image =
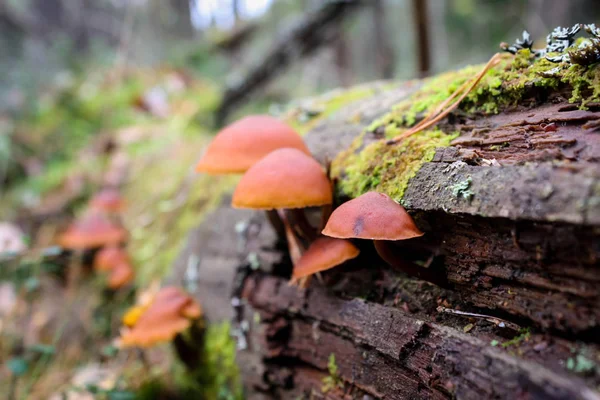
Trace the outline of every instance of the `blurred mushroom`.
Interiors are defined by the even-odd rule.
[[[133,280],[135,274],[130,259],[125,250],[120,247],[113,245],[111,245],[100,250],[96,255],[94,259],[94,268],[98,271],[109,271],[108,286],[111,289],[115,290],[124,286]]]
[[[374,241],[375,248],[382,259],[391,266],[404,272],[409,275],[440,285],[444,282],[445,278],[428,268],[418,266],[401,258],[388,243],[392,241],[405,240],[422,236],[423,234],[415,224],[412,218],[402,206],[385,194],[376,192],[368,192],[339,206],[331,215],[322,233],[328,237],[345,238],[369,239]]]
[[[78,256],[73,257],[73,262],[70,266],[68,272],[67,284],[70,296],[74,296],[76,282],[78,282],[85,254],[84,251],[97,249],[105,246],[118,244],[126,239],[127,233],[123,228],[115,224],[102,214],[96,213],[91,213],[85,215],[80,219],[71,224],[65,232],[58,237],[58,242],[61,247],[79,252]]]
[[[125,317],[127,326],[123,330],[118,342],[121,347],[150,347],[159,343],[172,341],[178,335],[187,329],[202,316],[202,309],[194,299],[176,287],[165,287],[159,291],[151,302],[144,309],[136,311],[134,316],[128,312]]]
[[[93,210],[99,211],[111,214],[121,213],[125,208],[125,201],[124,199],[118,190],[111,188],[106,188],[97,193],[90,201],[90,208]]]
[[[108,280],[108,288],[115,290],[120,288],[130,283],[133,279],[135,275],[133,268],[130,262],[128,261],[123,261],[117,264],[111,269],[110,274]]]
[[[98,213],[91,213],[85,215],[80,219],[71,224],[65,232],[59,237],[58,241],[59,245],[66,249],[75,250],[82,250],[99,248],[107,245],[121,243],[127,238],[127,233],[125,229],[116,225],[105,216]]]
[[[110,245],[102,249],[95,255],[94,262],[94,268],[98,271],[108,271],[114,268],[118,264],[128,260],[129,258],[125,250],[117,245]]]
[[[253,115],[241,119],[229,125],[220,131],[209,145],[196,167],[196,171],[212,174],[244,173],[257,162],[271,152],[280,148],[294,148],[310,156],[309,151],[299,135],[291,128],[284,123],[273,117],[265,115]]]
[[[294,267],[290,284],[298,284],[302,287],[306,286],[308,282],[308,278],[313,274],[330,269],[358,256],[360,252],[349,240],[326,237],[320,237],[313,242]]]

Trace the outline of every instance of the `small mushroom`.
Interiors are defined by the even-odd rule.
[[[412,218],[402,206],[385,194],[376,192],[368,192],[339,206],[331,215],[322,233],[330,237],[347,239],[351,238],[362,239],[369,239],[374,241],[375,248],[382,259],[391,266],[402,271],[407,274],[442,286],[445,279],[430,269],[418,266],[399,257],[390,245],[391,241],[405,240],[422,236],[423,234],[415,224]]]
[[[290,284],[298,284],[303,287],[308,283],[308,278],[316,273],[330,269],[358,256],[360,252],[349,240],[326,237],[319,237],[313,242],[294,267]]]
[[[107,188],[102,190],[92,197],[90,201],[90,209],[112,214],[121,213],[125,208],[125,201],[124,199],[118,190],[111,188]]]
[[[322,233],[327,236],[339,238],[353,238],[377,240],[403,240],[418,237],[423,235],[410,216],[402,206],[385,194],[376,192],[368,192],[339,206],[331,215]]]
[[[179,334],[187,329],[202,316],[202,309],[194,299],[177,287],[165,287],[158,292],[152,301],[142,309],[133,307],[124,317],[126,326],[123,330],[118,342],[121,347],[150,347],[158,343],[171,341]]]
[[[112,222],[104,215],[97,213],[91,213],[84,216],[70,225],[66,231],[58,238],[59,245],[66,249],[75,250],[83,250],[99,248],[108,245],[122,242],[126,239],[127,233],[123,228],[118,226]]]
[[[108,286],[111,289],[119,289],[132,281],[134,277],[135,273],[129,257],[123,248],[114,245],[110,245],[100,250],[96,255],[94,259],[94,268],[98,271],[109,271]]]
[[[196,167],[196,171],[212,174],[244,173],[258,161],[271,152],[280,148],[294,148],[308,155],[309,151],[299,135],[291,128],[276,118],[265,115],[253,115],[241,119],[229,125],[220,131],[209,145]]]
[[[94,268],[98,271],[109,271],[115,267],[118,264],[129,260],[128,256],[124,249],[118,246],[113,244],[102,249],[95,255],[94,262]]]
[[[134,270],[129,261],[124,261],[117,264],[111,269],[110,274],[108,280],[108,288],[115,290],[121,288],[128,284],[133,280],[135,275]]]

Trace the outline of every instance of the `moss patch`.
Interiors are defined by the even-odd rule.
[[[306,100],[300,105],[292,105],[289,111],[284,114],[284,120],[298,132],[303,135],[310,131],[321,121],[348,104],[374,95],[378,92],[384,90],[390,90],[396,86],[395,84],[383,85],[375,85],[361,85],[346,89],[337,89],[312,99]],[[353,120],[351,115],[348,120]]]
[[[142,288],[152,280],[162,277],[166,274],[184,245],[188,232],[202,221],[202,217],[220,203],[222,195],[235,184],[237,177],[217,177],[195,173],[193,168],[203,149],[210,139],[208,134],[194,136],[183,139],[175,137],[169,141],[162,138],[157,139],[162,146],[157,147],[148,143],[145,153],[139,147],[135,149],[136,158],[131,181],[126,187],[125,195],[129,205],[125,215],[125,224],[132,234],[128,247],[134,259],[137,268],[136,281]]]
[[[341,178],[339,188],[343,194],[352,197],[356,197],[368,191],[376,191],[385,193],[396,200],[400,201],[410,180],[425,162],[431,161],[435,153],[435,148],[446,147],[458,134],[446,134],[437,129],[422,132],[409,138],[398,145],[388,145],[383,141],[377,141],[368,145],[360,152],[354,152],[362,145],[362,136],[356,139],[351,148],[337,157],[332,166],[332,175]]]
[[[432,112],[464,83],[474,78],[483,66],[477,65],[446,73],[427,79],[419,90],[392,108],[389,113],[374,121],[354,142],[349,149],[341,153],[333,162],[332,173],[340,182],[338,188],[342,195],[355,197],[372,190],[384,192],[400,202],[409,181],[424,163],[432,160],[436,148],[449,146],[451,140],[458,136],[457,132],[444,132],[438,128],[419,133],[396,145],[386,145],[382,140],[363,146],[363,140],[369,132],[379,131],[389,138],[400,134]],[[543,59],[534,59],[528,49],[513,56],[506,54],[495,67],[489,70],[480,82],[465,98],[458,108],[472,118],[497,113],[507,107],[544,101],[554,91],[561,90],[571,94],[570,102],[579,102],[583,109],[588,102],[600,100],[600,68],[598,64],[590,66],[555,64]]]

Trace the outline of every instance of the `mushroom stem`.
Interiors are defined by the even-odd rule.
[[[328,220],[331,215],[333,211],[333,206],[332,204],[328,204],[321,207],[321,220],[318,232],[322,232],[326,225]]]
[[[280,218],[284,226],[291,260],[293,265],[296,265],[301,256],[304,251],[304,247],[298,240],[298,239],[290,226],[289,222],[285,213],[283,210],[277,210]]]
[[[403,272],[410,276],[429,282],[441,287],[447,287],[447,282],[446,277],[444,274],[434,271],[430,268],[421,267],[411,262],[405,261],[395,253],[393,248],[390,245],[389,241],[374,240],[374,245],[377,252],[382,259],[389,265],[396,270]]]
[[[316,239],[317,235],[317,231],[309,222],[306,216],[304,209],[298,208],[293,209],[286,209],[286,214],[290,223],[295,229],[294,229],[299,235],[302,238],[308,243],[310,243]]]
[[[286,234],[285,228],[283,223],[279,216],[278,212],[275,210],[267,210],[266,213],[267,218],[269,222],[275,231],[278,237],[279,238],[284,237]]]
[[[76,290],[77,285],[81,278],[82,274],[83,263],[85,254],[85,250],[75,250],[72,255],[72,259],[68,266],[66,287],[67,297],[71,299],[75,296]]]
[[[176,335],[172,342],[178,357],[189,371],[195,371],[203,364],[203,346],[205,335],[205,327],[203,319],[198,319],[193,321],[187,332],[184,334],[181,333]]]

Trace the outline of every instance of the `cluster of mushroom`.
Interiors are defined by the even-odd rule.
[[[172,341],[175,337],[188,329],[193,325],[200,322],[203,314],[200,305],[190,296],[180,288],[169,286],[158,290],[151,289],[139,297],[138,304],[129,309],[123,318],[123,328],[117,343],[120,347],[134,347],[147,348],[159,343]]]
[[[107,285],[111,289],[116,290],[126,285],[134,279],[134,270],[130,259],[126,251],[123,247],[128,235],[127,231],[122,225],[120,215],[125,207],[125,201],[117,189],[107,188],[99,192],[90,200],[88,210],[83,216],[72,223],[58,238],[58,242],[61,247],[74,251],[96,251],[94,259],[94,269],[98,271],[109,272]]]
[[[260,115],[246,117],[226,127],[218,133],[197,165],[196,171],[212,174],[245,173],[234,191],[232,202],[233,207],[267,210],[271,221],[278,217],[283,224],[293,266],[291,283],[305,287],[311,275],[332,268],[358,256],[360,251],[349,239],[374,239],[376,248],[384,260],[412,275],[427,278],[423,268],[398,262],[387,245],[387,241],[410,239],[423,235],[403,207],[383,193],[369,192],[338,207],[328,218],[328,208],[333,202],[332,185],[321,165],[314,159],[298,134],[287,125],[272,117]],[[320,234],[307,222],[302,208],[322,206],[323,220],[328,222]],[[300,237],[310,242],[306,251]]]

